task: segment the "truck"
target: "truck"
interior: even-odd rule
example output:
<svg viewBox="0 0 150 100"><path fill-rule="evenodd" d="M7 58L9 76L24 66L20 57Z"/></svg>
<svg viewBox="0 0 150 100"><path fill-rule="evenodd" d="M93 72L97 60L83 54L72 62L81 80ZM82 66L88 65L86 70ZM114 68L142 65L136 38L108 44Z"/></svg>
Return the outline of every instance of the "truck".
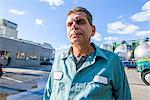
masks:
<svg viewBox="0 0 150 100"><path fill-rule="evenodd" d="M134 54L136 61L135 61L137 66L137 70L140 74L141 78L146 85L150 85L150 42L148 37L147 39L142 42L135 48L134 53Z"/></svg>

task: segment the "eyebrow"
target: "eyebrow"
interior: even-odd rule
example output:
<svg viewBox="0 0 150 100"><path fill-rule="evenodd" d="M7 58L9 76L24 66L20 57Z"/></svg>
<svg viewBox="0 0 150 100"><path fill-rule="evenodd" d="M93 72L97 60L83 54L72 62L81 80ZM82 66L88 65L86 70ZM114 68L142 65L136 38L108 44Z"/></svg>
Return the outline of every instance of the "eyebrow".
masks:
<svg viewBox="0 0 150 100"><path fill-rule="evenodd" d="M66 24L68 25L66 26L70 26L73 22L75 22L79 25L82 25L87 23L85 19L83 18L79 19L74 19L70 21L69 20Z"/></svg>
<svg viewBox="0 0 150 100"><path fill-rule="evenodd" d="M74 21L78 24L82 23L82 24L87 22L84 20L86 19L78 19Z"/></svg>

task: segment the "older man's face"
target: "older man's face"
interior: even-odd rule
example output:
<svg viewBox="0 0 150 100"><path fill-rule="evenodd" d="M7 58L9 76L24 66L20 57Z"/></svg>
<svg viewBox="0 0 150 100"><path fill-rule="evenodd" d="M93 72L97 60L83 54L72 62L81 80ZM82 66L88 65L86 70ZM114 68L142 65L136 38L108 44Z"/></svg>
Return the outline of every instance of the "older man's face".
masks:
<svg viewBox="0 0 150 100"><path fill-rule="evenodd" d="M92 35L93 36L95 32L95 27L90 25L90 24L87 18L85 13L83 12L76 12L78 13L73 13L69 15L66 22L67 30L67 34L69 39L72 44L85 45L83 44L90 43L90 39Z"/></svg>

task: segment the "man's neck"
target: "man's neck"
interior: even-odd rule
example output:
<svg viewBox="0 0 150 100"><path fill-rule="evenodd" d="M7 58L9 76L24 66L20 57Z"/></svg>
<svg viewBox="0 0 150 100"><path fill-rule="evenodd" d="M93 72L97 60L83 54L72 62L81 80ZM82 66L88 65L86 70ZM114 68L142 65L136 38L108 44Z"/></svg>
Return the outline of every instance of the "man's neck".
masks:
<svg viewBox="0 0 150 100"><path fill-rule="evenodd" d="M84 46L79 45L75 45L71 46L73 47L73 52L74 56L79 57L83 56L88 55L95 50L94 49L91 45L92 44L88 44L86 45L82 45Z"/></svg>

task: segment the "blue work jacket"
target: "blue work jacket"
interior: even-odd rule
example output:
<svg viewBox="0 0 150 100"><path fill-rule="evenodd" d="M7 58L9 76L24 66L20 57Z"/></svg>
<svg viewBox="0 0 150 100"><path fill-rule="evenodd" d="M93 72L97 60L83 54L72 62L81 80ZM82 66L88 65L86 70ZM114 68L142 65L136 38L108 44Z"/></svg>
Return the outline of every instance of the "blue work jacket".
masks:
<svg viewBox="0 0 150 100"><path fill-rule="evenodd" d="M121 65L121 63L119 57L115 54L109 51L102 49L101 49L94 44L92 42L92 45L95 49L95 53L89 56L86 60L78 70L76 70L76 65L72 54L68 52L64 52L57 55L56 55L52 69L48 79L47 83L43 97L43 100L131 100L131 95L129 86L127 78L125 74L124 68Z"/></svg>

